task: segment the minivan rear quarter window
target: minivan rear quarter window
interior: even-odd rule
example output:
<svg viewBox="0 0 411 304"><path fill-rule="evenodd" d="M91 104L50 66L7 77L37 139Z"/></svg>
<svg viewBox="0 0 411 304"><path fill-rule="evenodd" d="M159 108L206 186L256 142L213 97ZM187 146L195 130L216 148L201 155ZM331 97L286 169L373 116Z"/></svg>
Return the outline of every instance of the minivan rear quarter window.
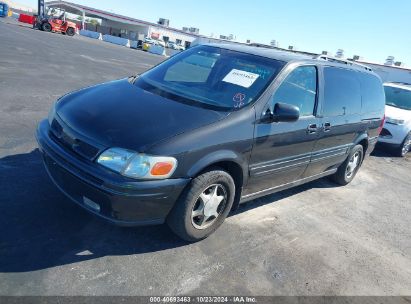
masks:
<svg viewBox="0 0 411 304"><path fill-rule="evenodd" d="M367 73L358 73L360 79L362 95L362 101L363 113L379 113L384 111L385 96L381 80L377 77L371 74Z"/></svg>
<svg viewBox="0 0 411 304"><path fill-rule="evenodd" d="M361 111L361 91L360 84L358 79L357 72L340 68L329 67L325 67L324 70L325 85L324 94L325 100L323 108L323 114L325 117L338 116L353 114L359 114Z"/></svg>
<svg viewBox="0 0 411 304"><path fill-rule="evenodd" d="M136 80L135 85L152 92L174 100L193 102L203 106L217 107L219 109L232 110L241 108L255 101L269 85L284 65L282 61L210 46L197 46L171 58L153 69L143 74Z"/></svg>

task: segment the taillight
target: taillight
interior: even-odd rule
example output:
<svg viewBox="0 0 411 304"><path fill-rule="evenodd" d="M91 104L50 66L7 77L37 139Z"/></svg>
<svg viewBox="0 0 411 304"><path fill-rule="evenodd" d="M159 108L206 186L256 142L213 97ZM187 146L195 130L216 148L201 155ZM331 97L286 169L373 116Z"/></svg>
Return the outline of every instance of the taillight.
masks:
<svg viewBox="0 0 411 304"><path fill-rule="evenodd" d="M378 129L378 136L380 134L383 128L385 121L386 117L384 113L384 115L380 125Z"/></svg>

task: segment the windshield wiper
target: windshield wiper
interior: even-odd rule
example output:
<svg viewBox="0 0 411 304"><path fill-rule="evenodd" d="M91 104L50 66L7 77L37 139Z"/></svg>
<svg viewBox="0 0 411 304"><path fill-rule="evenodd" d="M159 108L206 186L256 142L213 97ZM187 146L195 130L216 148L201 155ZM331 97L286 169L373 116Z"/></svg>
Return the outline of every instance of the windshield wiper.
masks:
<svg viewBox="0 0 411 304"><path fill-rule="evenodd" d="M227 108L223 106L212 100L202 96L196 95L198 94L193 94L184 90L184 89L185 88L180 85L176 84L175 83L173 88L171 88L151 79L144 78L145 81L149 83L149 84L162 90L170 94L173 94L183 98L191 100L195 102L203 104L207 104L221 108Z"/></svg>

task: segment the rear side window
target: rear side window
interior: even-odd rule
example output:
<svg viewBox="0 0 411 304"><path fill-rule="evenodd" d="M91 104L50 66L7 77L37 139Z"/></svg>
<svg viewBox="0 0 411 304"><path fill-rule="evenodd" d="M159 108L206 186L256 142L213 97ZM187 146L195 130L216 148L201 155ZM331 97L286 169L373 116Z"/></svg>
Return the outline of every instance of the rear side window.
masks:
<svg viewBox="0 0 411 304"><path fill-rule="evenodd" d="M359 114L361 111L361 88L357 72L340 68L326 67L324 70L325 85L324 94L324 101L323 114L325 117L336 116L340 116L354 114Z"/></svg>
<svg viewBox="0 0 411 304"><path fill-rule="evenodd" d="M295 69L289 74L276 91L273 97L273 105L278 102L285 103L297 106L300 110L300 116L309 116L314 114L315 102L316 102L317 82L317 70L315 66L302 66Z"/></svg>
<svg viewBox="0 0 411 304"><path fill-rule="evenodd" d="M370 74L363 73L359 73L360 80L361 84L362 94L362 101L363 113L367 113L383 112L385 105L385 96L384 91L381 80L375 76Z"/></svg>

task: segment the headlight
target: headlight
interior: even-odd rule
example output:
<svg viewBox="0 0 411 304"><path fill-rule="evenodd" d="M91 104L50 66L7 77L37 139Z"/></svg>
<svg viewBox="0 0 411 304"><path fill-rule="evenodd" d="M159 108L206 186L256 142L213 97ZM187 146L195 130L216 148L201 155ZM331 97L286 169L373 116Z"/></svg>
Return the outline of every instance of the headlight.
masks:
<svg viewBox="0 0 411 304"><path fill-rule="evenodd" d="M96 162L103 166L126 176L139 179L164 179L170 177L174 172L177 166L177 161L174 157L153 156L134 152L129 150L118 148L111 148L101 153Z"/></svg>
<svg viewBox="0 0 411 304"><path fill-rule="evenodd" d="M392 124L399 125L403 125L405 122L405 120L399 119L390 118L386 118L386 122Z"/></svg>

